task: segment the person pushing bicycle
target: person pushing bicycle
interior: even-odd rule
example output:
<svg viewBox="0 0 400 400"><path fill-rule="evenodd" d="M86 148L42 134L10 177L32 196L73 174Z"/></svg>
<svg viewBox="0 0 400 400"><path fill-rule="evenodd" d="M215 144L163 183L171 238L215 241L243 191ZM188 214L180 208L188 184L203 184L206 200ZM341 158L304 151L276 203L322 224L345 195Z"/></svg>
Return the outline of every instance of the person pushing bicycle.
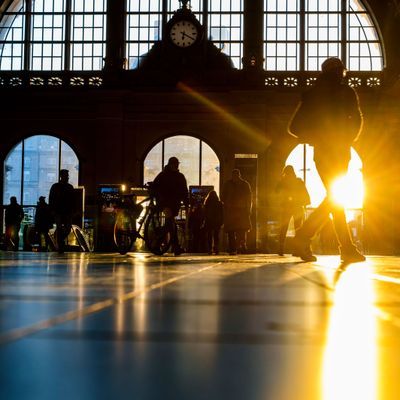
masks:
<svg viewBox="0 0 400 400"><path fill-rule="evenodd" d="M179 244L175 219L179 212L182 201L187 208L189 202L188 189L185 176L179 171L179 160L175 157L170 157L167 164L162 171L158 174L153 182L152 190L156 199L157 206L161 208L165 214L167 227L171 233L171 243L172 249L175 255L181 255L184 251Z"/></svg>

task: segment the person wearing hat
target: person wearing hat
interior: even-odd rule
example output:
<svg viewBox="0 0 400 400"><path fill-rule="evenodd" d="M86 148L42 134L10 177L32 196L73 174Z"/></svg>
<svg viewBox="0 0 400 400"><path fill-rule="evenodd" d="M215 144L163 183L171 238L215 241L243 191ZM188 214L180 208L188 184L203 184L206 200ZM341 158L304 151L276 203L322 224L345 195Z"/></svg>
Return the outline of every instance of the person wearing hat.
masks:
<svg viewBox="0 0 400 400"><path fill-rule="evenodd" d="M51 245L51 241L49 237L49 230L53 225L53 219L51 211L49 206L45 200L45 196L40 196L36 206L35 219L35 230L38 237L39 243L39 251L47 251Z"/></svg>
<svg viewBox="0 0 400 400"><path fill-rule="evenodd" d="M293 255L299 256L305 261L316 261L316 257L312 253L310 244L313 237L327 221L331 212L336 235L340 246L341 260L345 263L364 261L365 257L358 252L352 240L346 221L344 208L333 202L331 194L332 183L340 176L346 175L351 155L351 146L359 137L363 123L358 97L354 89L343 82L346 72L345 66L339 58L331 57L322 63L321 72L314 85L309 91L305 92L289 124L288 130L290 134L299 139L300 143L307 143L314 147L314 161L319 175L327 192L327 196L297 231L293 242L294 250Z"/></svg>
<svg viewBox="0 0 400 400"><path fill-rule="evenodd" d="M65 240L68 236L72 227L72 219L75 212L75 200L74 189L72 185L68 183L69 179L69 171L65 169L60 170L59 182L53 184L50 190L49 197L49 204L56 223L56 237L58 252L63 254L65 247Z"/></svg>
<svg viewBox="0 0 400 400"><path fill-rule="evenodd" d="M164 212L166 216L166 225L169 226L171 233L172 233L171 242L172 249L175 255L179 255L184 251L179 244L175 219L179 212L182 201L187 207L188 203L188 189L185 176L179 171L179 160L175 157L170 157L167 164L161 172L156 177L152 185L152 190L155 194L157 206L159 206Z"/></svg>

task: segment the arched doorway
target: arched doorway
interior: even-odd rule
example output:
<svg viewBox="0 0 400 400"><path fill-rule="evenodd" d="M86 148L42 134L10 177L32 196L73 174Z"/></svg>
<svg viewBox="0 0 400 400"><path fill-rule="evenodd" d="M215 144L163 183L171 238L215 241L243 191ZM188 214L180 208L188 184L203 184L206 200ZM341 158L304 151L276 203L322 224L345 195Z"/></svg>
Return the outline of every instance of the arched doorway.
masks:
<svg viewBox="0 0 400 400"><path fill-rule="evenodd" d="M68 169L70 173L70 183L74 186L78 186L79 170L79 161L75 152L67 143L56 137L48 135L35 135L25 139L20 142L9 152L4 161L3 166L3 206L8 204L11 196L15 196L18 202L23 206L25 215L23 224L33 223L36 206L39 196L45 196L47 201L50 188L52 184L58 181L60 169Z"/></svg>
<svg viewBox="0 0 400 400"><path fill-rule="evenodd" d="M177 135L166 138L160 141L150 150L145 158L143 165L143 183L153 181L156 176L161 170L171 156L176 156L180 161L180 170L186 177L188 186L193 185L212 185L218 194L220 187L220 162L214 150L205 142L195 137L187 135Z"/></svg>

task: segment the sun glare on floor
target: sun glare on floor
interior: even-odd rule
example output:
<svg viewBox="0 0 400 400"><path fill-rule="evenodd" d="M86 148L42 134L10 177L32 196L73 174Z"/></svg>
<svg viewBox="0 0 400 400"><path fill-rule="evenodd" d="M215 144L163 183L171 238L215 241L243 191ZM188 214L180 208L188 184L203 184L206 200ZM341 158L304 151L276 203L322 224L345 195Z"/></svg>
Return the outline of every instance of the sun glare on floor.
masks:
<svg viewBox="0 0 400 400"><path fill-rule="evenodd" d="M367 266L361 268L355 266L349 268L340 278L337 283L334 296L334 304L331 310L326 346L324 354L322 400L353 400L357 399L368 400L377 400L377 362L376 323L373 304L375 295L370 272Z"/></svg>

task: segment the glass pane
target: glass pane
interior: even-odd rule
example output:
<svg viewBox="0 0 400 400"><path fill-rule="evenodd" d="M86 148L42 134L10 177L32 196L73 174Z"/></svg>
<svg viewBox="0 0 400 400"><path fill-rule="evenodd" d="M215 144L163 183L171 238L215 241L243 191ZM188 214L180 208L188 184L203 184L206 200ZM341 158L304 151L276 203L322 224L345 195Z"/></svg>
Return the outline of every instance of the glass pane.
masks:
<svg viewBox="0 0 400 400"><path fill-rule="evenodd" d="M213 185L215 190L219 195L220 185L220 163L218 158L216 154L208 144L202 142L202 160L201 183L203 185Z"/></svg>
<svg viewBox="0 0 400 400"><path fill-rule="evenodd" d="M61 169L67 169L69 172L69 181L74 187L78 186L79 182L79 161L75 153L69 145L62 141L61 144Z"/></svg>
<svg viewBox="0 0 400 400"><path fill-rule="evenodd" d="M235 68L241 68L242 64L241 62L243 50L243 0L233 2L230 0L209 2L209 19L208 36L215 45L231 58Z"/></svg>
<svg viewBox="0 0 400 400"><path fill-rule="evenodd" d="M200 140L196 138L182 135L183 136L177 136L171 137L165 140L165 163L167 163L168 159L173 156L177 157L180 162L179 170L185 175L188 185L199 185Z"/></svg>
<svg viewBox="0 0 400 400"><path fill-rule="evenodd" d="M22 161L22 141L9 153L5 160L4 165L4 183L3 204L8 204L11 196L15 196L18 202L21 203L21 183Z"/></svg>
<svg viewBox="0 0 400 400"><path fill-rule="evenodd" d="M36 135L25 140L24 165L24 182L23 205L36 205L39 196L48 196L51 185L58 180L59 156L59 139L55 137L44 135Z"/></svg>
<svg viewBox="0 0 400 400"><path fill-rule="evenodd" d="M155 178L160 171L161 173L162 167L162 141L152 148L152 150L148 154L144 162L144 176L143 181L146 185L147 182L152 182Z"/></svg>

